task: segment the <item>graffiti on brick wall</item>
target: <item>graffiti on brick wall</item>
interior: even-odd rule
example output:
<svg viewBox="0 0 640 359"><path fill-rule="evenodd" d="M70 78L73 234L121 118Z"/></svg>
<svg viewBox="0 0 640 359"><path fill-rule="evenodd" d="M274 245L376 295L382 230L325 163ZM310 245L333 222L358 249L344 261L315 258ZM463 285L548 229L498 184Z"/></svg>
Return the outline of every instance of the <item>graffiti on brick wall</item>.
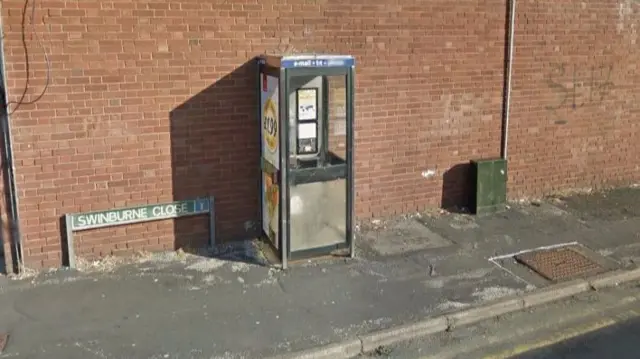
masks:
<svg viewBox="0 0 640 359"><path fill-rule="evenodd" d="M119 137L132 135L136 135L136 133L129 130L117 116L110 115L112 116L89 116L82 119L82 131L80 136L89 138L110 137Z"/></svg>
<svg viewBox="0 0 640 359"><path fill-rule="evenodd" d="M607 64L585 68L579 66L564 63L552 65L551 70L547 73L546 80L548 86L554 95L553 102L545 107L551 114L557 124L562 124L566 123L566 116L569 112L583 107L597 105L604 101L611 92L614 87L612 79L613 65Z"/></svg>

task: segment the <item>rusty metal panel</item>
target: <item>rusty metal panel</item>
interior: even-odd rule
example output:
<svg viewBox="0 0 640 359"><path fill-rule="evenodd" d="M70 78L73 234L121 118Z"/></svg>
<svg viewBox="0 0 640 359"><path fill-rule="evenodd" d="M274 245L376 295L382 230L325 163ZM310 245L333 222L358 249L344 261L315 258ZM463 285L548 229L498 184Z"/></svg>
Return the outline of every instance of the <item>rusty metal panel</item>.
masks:
<svg viewBox="0 0 640 359"><path fill-rule="evenodd" d="M558 249L534 251L515 256L516 260L550 281L559 281L573 279L581 276L598 274L607 271L604 267L571 248L558 248Z"/></svg>

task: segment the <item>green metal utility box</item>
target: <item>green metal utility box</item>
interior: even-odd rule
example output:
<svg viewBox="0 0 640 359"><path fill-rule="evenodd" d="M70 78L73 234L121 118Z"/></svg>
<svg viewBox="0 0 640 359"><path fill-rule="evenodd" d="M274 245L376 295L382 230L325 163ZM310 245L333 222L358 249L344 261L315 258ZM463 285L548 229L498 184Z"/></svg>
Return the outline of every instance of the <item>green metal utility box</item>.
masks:
<svg viewBox="0 0 640 359"><path fill-rule="evenodd" d="M471 188L470 208L471 212L478 215L498 212L506 209L507 160L500 158L488 159L472 160L470 172Z"/></svg>

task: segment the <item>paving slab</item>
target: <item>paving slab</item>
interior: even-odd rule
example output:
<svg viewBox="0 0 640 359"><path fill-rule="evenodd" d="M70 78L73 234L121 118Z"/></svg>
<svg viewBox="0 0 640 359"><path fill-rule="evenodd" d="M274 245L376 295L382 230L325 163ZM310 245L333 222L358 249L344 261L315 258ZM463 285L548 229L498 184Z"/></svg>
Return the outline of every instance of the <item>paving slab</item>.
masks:
<svg viewBox="0 0 640 359"><path fill-rule="evenodd" d="M393 223L384 231L377 232L377 238L370 242L372 249L381 255L394 255L430 249L451 247L454 243L444 238L438 234L432 231L424 224L412 218L407 220L399 221Z"/></svg>

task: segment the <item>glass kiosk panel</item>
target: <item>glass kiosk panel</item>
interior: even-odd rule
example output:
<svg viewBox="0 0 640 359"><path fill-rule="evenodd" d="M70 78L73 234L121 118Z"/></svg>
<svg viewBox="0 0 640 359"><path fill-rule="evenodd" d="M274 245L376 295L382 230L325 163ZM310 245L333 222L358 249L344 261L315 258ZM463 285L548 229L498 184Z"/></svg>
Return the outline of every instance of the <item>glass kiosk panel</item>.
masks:
<svg viewBox="0 0 640 359"><path fill-rule="evenodd" d="M346 120L347 82L346 75L316 76L291 76L288 87L289 119L289 164L290 172L289 203L290 251L300 254L320 250L330 252L335 249L345 248L347 244L347 198L346 145Z"/></svg>

